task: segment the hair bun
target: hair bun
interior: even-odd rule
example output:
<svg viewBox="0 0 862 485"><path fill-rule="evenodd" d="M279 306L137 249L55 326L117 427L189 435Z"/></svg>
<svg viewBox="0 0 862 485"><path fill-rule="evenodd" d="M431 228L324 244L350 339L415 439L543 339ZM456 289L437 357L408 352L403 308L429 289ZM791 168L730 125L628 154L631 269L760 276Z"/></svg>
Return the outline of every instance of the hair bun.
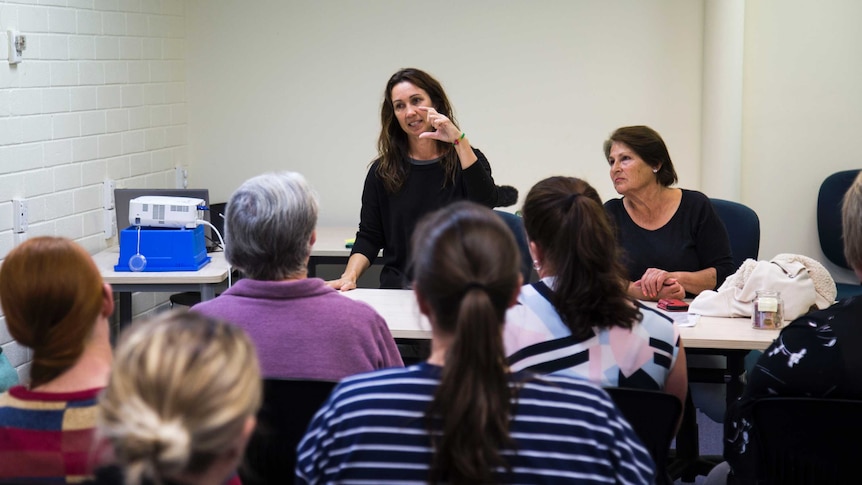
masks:
<svg viewBox="0 0 862 485"><path fill-rule="evenodd" d="M131 399L123 409L125 416L123 430L116 430L125 437L124 453L131 466L134 475L142 474L151 478L181 471L186 467L191 453L190 447L191 439L188 431L178 417L165 422L154 410L138 399Z"/></svg>
<svg viewBox="0 0 862 485"><path fill-rule="evenodd" d="M155 431L154 438L154 442L156 453L154 457L158 467L161 471L178 470L185 468L190 455L190 437L188 431L178 418L167 422L161 422Z"/></svg>

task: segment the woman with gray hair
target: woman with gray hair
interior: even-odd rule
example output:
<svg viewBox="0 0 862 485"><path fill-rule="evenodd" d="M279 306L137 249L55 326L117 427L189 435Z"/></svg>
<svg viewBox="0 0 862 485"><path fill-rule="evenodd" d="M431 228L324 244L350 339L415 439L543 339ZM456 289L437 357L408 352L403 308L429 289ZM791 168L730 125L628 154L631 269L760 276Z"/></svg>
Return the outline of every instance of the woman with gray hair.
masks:
<svg viewBox="0 0 862 485"><path fill-rule="evenodd" d="M364 371L404 365L384 319L368 305L345 297L326 285L322 279L307 277L307 265L314 242L318 210L318 197L301 174L281 171L253 177L241 185L229 199L226 210L226 259L246 276L215 299L195 305L191 311L232 322L245 329L258 349L263 377L335 380Z"/></svg>
<svg viewBox="0 0 862 485"><path fill-rule="evenodd" d="M800 396L836 399L862 399L858 384L862 379L862 367L851 365L859 360L847 357L862 347L862 297L856 296L841 300L828 308L811 312L796 319L781 331L780 335L760 357L750 373L743 394L740 399L728 408L725 422L724 456L727 462L719 465L708 476L706 483L755 483L758 447L751 417L755 400L768 397ZM862 281L862 174L859 174L845 195L842 210L845 257L858 277Z"/></svg>

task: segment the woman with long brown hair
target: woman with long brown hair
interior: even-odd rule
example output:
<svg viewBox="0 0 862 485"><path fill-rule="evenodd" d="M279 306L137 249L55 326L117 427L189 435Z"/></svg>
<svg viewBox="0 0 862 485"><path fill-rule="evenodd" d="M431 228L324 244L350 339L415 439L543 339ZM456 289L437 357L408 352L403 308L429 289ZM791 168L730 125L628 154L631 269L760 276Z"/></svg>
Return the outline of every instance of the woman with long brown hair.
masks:
<svg viewBox="0 0 862 485"><path fill-rule="evenodd" d="M489 163L482 153L471 146L469 137L459 128L449 101L440 83L426 72L413 68L405 68L393 74L387 83L381 109L381 131L378 142L378 157L371 165L364 184L359 229L346 268L340 279L329 282L331 287L341 290L354 289L358 279L377 257L379 251L383 248L383 266L380 277L380 288L402 288L410 281L406 270L409 257L409 241L417 221L425 214L458 200L471 200L489 207L497 206L498 197Z"/></svg>
<svg viewBox="0 0 862 485"><path fill-rule="evenodd" d="M510 312L504 333L509 360L514 369L586 378L603 386L664 390L677 396L684 404L687 390L686 360L678 326L667 317L635 300L627 294L627 275L619 257L620 252L612 224L604 211L597 191L586 182L577 178L557 176L544 179L533 186L526 197L522 211L530 248L540 280L521 289L517 311Z"/></svg>
<svg viewBox="0 0 862 485"><path fill-rule="evenodd" d="M37 237L26 241L9 252L0 268L0 300L9 332L17 342L31 349L32 353L28 383L11 389L0 396L0 482L54 482L79 481L92 473L89 458L96 422L96 398L107 383L112 359L108 319L115 308L111 286L105 282L88 252L71 240L55 237Z"/></svg>
<svg viewBox="0 0 862 485"><path fill-rule="evenodd" d="M511 373L507 365L501 333L507 309L515 303L521 282L518 266L519 252L510 229L492 211L469 202L458 202L432 213L420 222L413 237L413 286L420 311L431 320L432 350L428 361L403 369L389 369L350 377L341 382L313 420L298 450L297 483L364 481L368 483L653 483L655 469L650 457L604 391L585 380L560 377L539 377L526 373Z"/></svg>

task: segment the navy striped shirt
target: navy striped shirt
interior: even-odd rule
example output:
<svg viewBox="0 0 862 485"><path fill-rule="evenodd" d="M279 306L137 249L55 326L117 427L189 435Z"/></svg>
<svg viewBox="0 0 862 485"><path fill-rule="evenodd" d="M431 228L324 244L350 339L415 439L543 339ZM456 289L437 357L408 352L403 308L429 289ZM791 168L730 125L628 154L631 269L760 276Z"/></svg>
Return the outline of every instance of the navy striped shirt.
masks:
<svg viewBox="0 0 862 485"><path fill-rule="evenodd" d="M429 468L433 451L426 427L425 412L439 383L442 368L423 363L406 368L389 369L356 375L343 380L315 416L298 448L297 483L345 483L358 484L401 483L428 484ZM535 376L516 372L511 378L512 385L520 387L510 427L510 435L515 443L515 449L500 451L511 468L510 475L499 469L499 482L532 484L549 483L603 483L636 484L654 483L654 463L635 434L604 391L588 381L557 376Z"/></svg>

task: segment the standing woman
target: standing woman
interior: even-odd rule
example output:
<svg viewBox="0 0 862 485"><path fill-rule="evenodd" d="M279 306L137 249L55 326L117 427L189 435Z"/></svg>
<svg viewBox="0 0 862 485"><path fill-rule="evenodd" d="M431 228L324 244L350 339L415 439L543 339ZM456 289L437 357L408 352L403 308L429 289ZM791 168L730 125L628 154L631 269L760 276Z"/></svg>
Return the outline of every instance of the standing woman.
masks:
<svg viewBox="0 0 862 485"><path fill-rule="evenodd" d="M604 152L615 190L623 197L605 202L605 208L616 224L629 276L628 294L635 298L654 301L663 298L681 298L717 288L734 269L727 231L706 196L700 192L672 187L678 179L665 143L657 132L646 126L629 126L616 129L604 143Z"/></svg>
<svg viewBox="0 0 862 485"><path fill-rule="evenodd" d="M417 221L425 214L457 200L471 200L489 207L497 205L497 191L488 161L482 153L471 146L469 138L458 126L448 99L440 83L428 74L414 67L397 71L387 82L381 110L382 129L378 141L378 159L371 163L363 190L359 229L346 269L340 279L328 282L334 289L347 290L355 288L357 280L374 261L379 251L383 248L383 266L380 277L380 288L404 288L409 280L406 269L409 258L409 242Z"/></svg>
<svg viewBox="0 0 862 485"><path fill-rule="evenodd" d="M298 449L297 483L524 483L654 483L654 464L607 394L587 380L509 372L501 335L507 308L515 303L520 285L519 252L510 229L492 211L469 202L458 202L424 217L413 237L413 286L420 311L429 317L432 333L432 352L428 361L407 368L382 370L345 378L313 419Z"/></svg>

